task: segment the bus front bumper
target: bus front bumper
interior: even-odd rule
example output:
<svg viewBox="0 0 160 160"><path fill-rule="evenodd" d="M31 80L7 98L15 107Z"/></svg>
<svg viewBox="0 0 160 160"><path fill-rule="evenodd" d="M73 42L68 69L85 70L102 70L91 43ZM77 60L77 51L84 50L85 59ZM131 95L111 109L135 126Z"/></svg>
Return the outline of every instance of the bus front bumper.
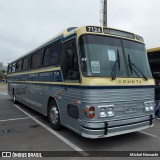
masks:
<svg viewBox="0 0 160 160"><path fill-rule="evenodd" d="M85 122L84 120L82 127L82 135L83 137L95 139L96 138L102 138L114 136L124 134L138 131L149 128L150 127L154 126L153 123L153 115L149 115L151 116L144 116L136 118L121 120L119 120L104 122L97 123L93 122Z"/></svg>

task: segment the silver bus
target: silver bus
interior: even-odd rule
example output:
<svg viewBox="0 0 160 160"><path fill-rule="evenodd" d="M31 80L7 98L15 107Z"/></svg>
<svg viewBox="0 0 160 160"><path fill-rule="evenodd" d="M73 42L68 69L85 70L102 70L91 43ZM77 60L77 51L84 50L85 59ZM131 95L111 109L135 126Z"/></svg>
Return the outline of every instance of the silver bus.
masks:
<svg viewBox="0 0 160 160"><path fill-rule="evenodd" d="M96 26L83 26L78 28L72 27L67 29L50 40L37 48L12 62L8 66L8 94L13 97L14 103L19 102L39 112L47 117L53 129L58 130L64 126L87 138L100 138L113 136L142 130L153 126L154 112L154 81L150 69L144 43L143 39L141 36L128 32L116 29Z"/></svg>

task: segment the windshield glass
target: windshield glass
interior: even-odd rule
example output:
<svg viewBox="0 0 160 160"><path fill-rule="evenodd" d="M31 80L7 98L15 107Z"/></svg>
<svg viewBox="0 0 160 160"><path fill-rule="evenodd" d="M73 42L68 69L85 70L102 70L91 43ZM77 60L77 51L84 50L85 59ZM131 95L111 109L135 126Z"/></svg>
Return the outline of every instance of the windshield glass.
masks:
<svg viewBox="0 0 160 160"><path fill-rule="evenodd" d="M152 76L149 65L148 60L147 54L145 50L145 45L140 43L135 42L126 40L123 40L124 48L127 59L127 62L129 66L129 61L128 57L130 58L130 62L134 65L132 65L133 70L131 73L131 69L129 70L131 77L142 77L141 73L139 72L141 72L147 77L152 77Z"/></svg>
<svg viewBox="0 0 160 160"><path fill-rule="evenodd" d="M123 40L119 38L108 37L104 36L96 35L84 35L80 37L80 51L81 63L82 71L84 76L95 77L112 77L112 74L115 69L116 71L116 77L128 77L130 76L126 73L130 73L131 77L144 77L139 73L138 75L133 72L129 71L129 66L127 54L128 55L129 53L131 62L137 67L144 73L146 77L152 77L149 66L148 62L147 55L145 52L145 48L143 44L137 43L131 41ZM124 63L127 61L128 64ZM121 45L123 44L124 46Z"/></svg>
<svg viewBox="0 0 160 160"><path fill-rule="evenodd" d="M122 47L120 39L107 37L104 36L86 35L80 38L81 58L82 64L82 68L84 76L106 77L110 77L113 67L115 64L119 54L119 61L120 67L117 68L117 73L116 73L118 77L125 77L127 76L124 62Z"/></svg>

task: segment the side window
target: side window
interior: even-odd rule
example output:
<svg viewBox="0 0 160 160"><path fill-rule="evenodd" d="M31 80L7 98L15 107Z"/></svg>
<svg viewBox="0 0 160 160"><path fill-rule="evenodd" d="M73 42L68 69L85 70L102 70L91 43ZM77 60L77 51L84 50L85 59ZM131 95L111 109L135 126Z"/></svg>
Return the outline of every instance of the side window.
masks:
<svg viewBox="0 0 160 160"><path fill-rule="evenodd" d="M68 42L67 41L64 45L62 56L63 54L62 63L62 68L64 76L64 79L69 80L79 80L79 74L78 59L76 49L76 45L75 40L76 39L72 40Z"/></svg>
<svg viewBox="0 0 160 160"><path fill-rule="evenodd" d="M16 69L16 63L13 63L12 66L12 73L14 73Z"/></svg>
<svg viewBox="0 0 160 160"><path fill-rule="evenodd" d="M25 57L23 61L23 71L25 71L29 69L29 57Z"/></svg>
<svg viewBox="0 0 160 160"><path fill-rule="evenodd" d="M8 73L11 73L11 65L8 65Z"/></svg>
<svg viewBox="0 0 160 160"><path fill-rule="evenodd" d="M57 43L53 44L50 58L50 63L51 65L55 65L58 64L59 60L60 52L60 43Z"/></svg>
<svg viewBox="0 0 160 160"><path fill-rule="evenodd" d="M50 55L52 47L51 46L47 48L46 47L44 54L43 62L43 66L49 66L50 64Z"/></svg>
<svg viewBox="0 0 160 160"><path fill-rule="evenodd" d="M45 49L43 60L43 66L46 66L57 65L59 61L60 50L61 46L60 42L56 42L50 46L49 47Z"/></svg>
<svg viewBox="0 0 160 160"><path fill-rule="evenodd" d="M18 60L16 63L16 72L18 72L22 70L22 60Z"/></svg>
<svg viewBox="0 0 160 160"><path fill-rule="evenodd" d="M32 69L39 68L40 68L41 65L41 61L42 53L43 52L39 51L35 53L31 56L31 67Z"/></svg>
<svg viewBox="0 0 160 160"><path fill-rule="evenodd" d="M12 68L11 63L8 67L8 73L11 73Z"/></svg>

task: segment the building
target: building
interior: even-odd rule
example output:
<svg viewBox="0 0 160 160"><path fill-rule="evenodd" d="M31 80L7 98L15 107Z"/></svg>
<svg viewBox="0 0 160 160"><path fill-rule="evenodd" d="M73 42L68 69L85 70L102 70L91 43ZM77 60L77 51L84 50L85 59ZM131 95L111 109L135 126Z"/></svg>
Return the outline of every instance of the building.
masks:
<svg viewBox="0 0 160 160"><path fill-rule="evenodd" d="M0 70L3 70L3 64L4 63L0 62Z"/></svg>

